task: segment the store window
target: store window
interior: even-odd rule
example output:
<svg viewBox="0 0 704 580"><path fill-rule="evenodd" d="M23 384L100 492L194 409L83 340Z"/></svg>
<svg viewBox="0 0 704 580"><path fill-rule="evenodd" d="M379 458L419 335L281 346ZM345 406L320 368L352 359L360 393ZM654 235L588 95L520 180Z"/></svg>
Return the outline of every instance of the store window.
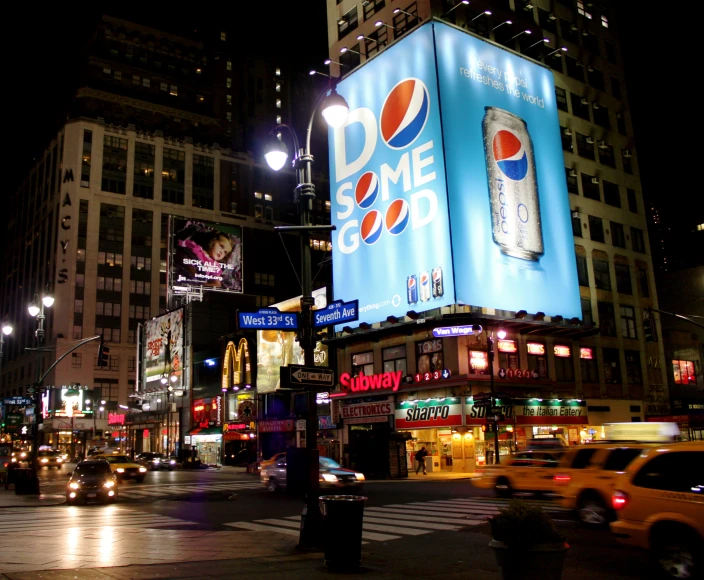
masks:
<svg viewBox="0 0 704 580"><path fill-rule="evenodd" d="M469 349L468 351L469 373L475 375L488 375L489 373L488 352Z"/></svg>
<svg viewBox="0 0 704 580"><path fill-rule="evenodd" d="M672 363L673 367L674 379L675 384L697 384L694 361L678 360L673 360Z"/></svg>
<svg viewBox="0 0 704 580"><path fill-rule="evenodd" d="M442 371L444 368L443 343L442 339L434 339L416 343L416 357L417 373L431 373L437 371Z"/></svg>
<svg viewBox="0 0 704 580"><path fill-rule="evenodd" d="M400 346L390 347L382 350L383 368L383 372L390 372L401 371L404 377L407 374L406 369L407 369L406 358L406 345L398 345Z"/></svg>
<svg viewBox="0 0 704 580"><path fill-rule="evenodd" d="M499 355L499 367L509 369L519 369L519 363L518 350L516 342L512 340L497 340L497 348Z"/></svg>
<svg viewBox="0 0 704 580"><path fill-rule="evenodd" d="M545 345L541 343L529 342L527 343L528 365L529 370L537 372L539 378L548 378L547 365L547 361Z"/></svg>
<svg viewBox="0 0 704 580"><path fill-rule="evenodd" d="M583 383L599 383L595 348L589 347L580 347L580 363L582 379Z"/></svg>
<svg viewBox="0 0 704 580"><path fill-rule="evenodd" d="M621 382L621 376L619 354L619 350L611 348L602 348L603 356L603 365L605 382L608 384L616 384Z"/></svg>
<svg viewBox="0 0 704 580"><path fill-rule="evenodd" d="M570 381L574 380L574 368L571 349L568 345L555 345L553 349L554 351L555 362L556 380L561 381Z"/></svg>
<svg viewBox="0 0 704 580"><path fill-rule="evenodd" d="M369 376L374 374L373 356L373 352L369 351L369 352L360 353L352 355L352 375L355 376L362 374Z"/></svg>

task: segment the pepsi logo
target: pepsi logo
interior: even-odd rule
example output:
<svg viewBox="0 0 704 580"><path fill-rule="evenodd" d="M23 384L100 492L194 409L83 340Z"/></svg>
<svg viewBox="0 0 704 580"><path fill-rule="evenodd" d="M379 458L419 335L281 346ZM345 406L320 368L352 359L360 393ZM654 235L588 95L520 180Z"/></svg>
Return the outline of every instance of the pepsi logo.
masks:
<svg viewBox="0 0 704 580"><path fill-rule="evenodd" d="M429 276L427 272L423 272L420 276L420 283L421 287L426 286L428 285L430 280Z"/></svg>
<svg viewBox="0 0 704 580"><path fill-rule="evenodd" d="M430 102L427 88L421 80L413 78L409 78L398 83L388 94L382 108L380 122L380 132L383 140L391 149L401 149L407 147L415 141L422 132L429 115Z"/></svg>
<svg viewBox="0 0 704 580"><path fill-rule="evenodd" d="M515 181L522 180L526 176L528 168L528 162L525 150L520 140L515 134L508 130L499 130L495 135L493 141L493 152L494 158L499 168L506 177Z"/></svg>
<svg viewBox="0 0 704 580"><path fill-rule="evenodd" d="M408 203L402 199L396 199L390 204L385 217L386 228L390 234L397 235L403 232L406 228L410 219L410 212Z"/></svg>
<svg viewBox="0 0 704 580"><path fill-rule="evenodd" d="M383 221L381 213L376 210L372 210L365 215L362 221L360 229L360 235L362 239L366 244L371 245L377 242L381 236L383 231Z"/></svg>
<svg viewBox="0 0 704 580"><path fill-rule="evenodd" d="M432 273L432 277L434 282L438 282L439 281L441 277L441 273L439 270L435 269Z"/></svg>
<svg viewBox="0 0 704 580"><path fill-rule="evenodd" d="M379 180L375 173L371 171L369 171L362 174L357 182L355 189L355 197L357 205L362 209L366 209L372 206L376 200L379 192Z"/></svg>
<svg viewBox="0 0 704 580"><path fill-rule="evenodd" d="M416 278L412 276L407 279L407 285L408 289L412 289L417 285Z"/></svg>

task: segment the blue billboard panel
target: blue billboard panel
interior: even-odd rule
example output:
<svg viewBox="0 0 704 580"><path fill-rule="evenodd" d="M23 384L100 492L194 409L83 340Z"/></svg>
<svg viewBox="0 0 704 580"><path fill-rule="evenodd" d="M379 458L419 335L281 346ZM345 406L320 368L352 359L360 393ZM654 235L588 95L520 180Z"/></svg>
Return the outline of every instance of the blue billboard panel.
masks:
<svg viewBox="0 0 704 580"><path fill-rule="evenodd" d="M512 311L543 312L568 318L582 318L569 204L553 77L551 71L518 55L444 24L434 22L435 36L452 239L456 298L459 303Z"/></svg>
<svg viewBox="0 0 704 580"><path fill-rule="evenodd" d="M359 300L359 322L373 323L391 316L404 316L409 310L424 311L455 303L448 209L432 27L426 25L392 46L341 82L336 89L349 103L350 112L344 126L330 132L330 166L332 222L336 227L333 240L334 288L335 299L352 298Z"/></svg>

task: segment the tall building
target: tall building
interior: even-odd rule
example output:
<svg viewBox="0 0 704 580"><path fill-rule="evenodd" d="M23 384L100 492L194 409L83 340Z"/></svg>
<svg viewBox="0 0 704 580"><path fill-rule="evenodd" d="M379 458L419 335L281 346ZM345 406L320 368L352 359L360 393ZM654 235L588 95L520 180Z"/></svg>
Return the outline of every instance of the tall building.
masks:
<svg viewBox="0 0 704 580"><path fill-rule="evenodd" d="M8 214L0 287L0 316L14 323L14 334L5 338L0 393L4 396L31 396L39 371L44 371L79 340L101 335L109 349L108 366L97 365L97 342L84 345L56 366L42 384L53 387L40 440L50 446L73 449L98 431L111 432L114 418L119 440L126 407L132 409L138 372L137 342L141 323L181 304L167 286L170 217L240 228L242 287L238 293L206 292L188 330L193 339L187 348L203 349L236 329L236 310L253 310L301 293L292 268L300 252L296 236L279 236L274 225L299 221L292 193L296 183L292 170L274 174L262 163L263 140L277 123L301 124L291 103L294 79L305 78L308 86L298 89L304 95L313 90L307 74L302 77L285 54L257 56L241 53L228 45L228 30L218 30L217 36L185 37L109 16L102 16L94 29L67 119L6 206ZM67 421L61 410L63 391L78 385L91 391L98 401L105 401L104 412ZM151 450L163 448L159 426L165 418L167 397L157 389L140 399L147 410L139 420L151 429ZM27 304L49 291L57 300L46 312L45 352L40 355L24 352L35 345L36 321L27 315ZM168 435L172 442L190 429L190 399L187 391ZM324 176L317 172L318 196L312 209L316 223L327 223L329 210ZM323 261L329 247L327 239L311 239L316 262ZM321 269L322 287L330 269Z"/></svg>
<svg viewBox="0 0 704 580"><path fill-rule="evenodd" d="M472 397L488 391L489 373L501 399L510 396L514 405L503 406L499 442L502 452L545 438L559 438L571 445L604 437L603 424L614 421L636 422L668 414L669 404L663 342L648 342L644 326L648 310L658 305L645 206L619 46L618 25L608 2L497 0L491 1L379 0L373 1L327 0L329 55L343 79L381 55L434 17L549 68L553 73L571 218L582 310L581 321L547 317L542 313L495 311L484 304L458 305L442 311L423 311L423 303L407 316L341 331L329 345L336 350L338 371L354 377L400 371L410 379L393 394L374 397L385 408L372 408L368 391L357 388L342 389L330 410L334 423L341 416L340 448L349 452L348 462L360 469L374 463L374 470L391 473L422 444L434 451L440 468L465 470L464 458L477 463L488 461L496 441L480 429L490 411L472 403ZM433 339L433 331L451 314L455 320L508 331L493 362L485 336ZM580 419L565 420L569 405L584 405ZM455 422L438 420L440 408L455 416ZM388 456L389 441L408 439ZM420 410L426 421L405 410Z"/></svg>

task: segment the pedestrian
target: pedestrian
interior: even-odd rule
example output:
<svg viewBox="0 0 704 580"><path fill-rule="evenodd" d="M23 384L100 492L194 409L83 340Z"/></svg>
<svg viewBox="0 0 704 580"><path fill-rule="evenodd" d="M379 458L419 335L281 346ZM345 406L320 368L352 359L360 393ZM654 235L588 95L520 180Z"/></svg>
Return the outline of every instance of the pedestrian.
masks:
<svg viewBox="0 0 704 580"><path fill-rule="evenodd" d="M426 471L425 458L428 454L424 446L420 450L416 452L415 457L417 464L416 473L417 475L422 467L424 476L428 473Z"/></svg>

